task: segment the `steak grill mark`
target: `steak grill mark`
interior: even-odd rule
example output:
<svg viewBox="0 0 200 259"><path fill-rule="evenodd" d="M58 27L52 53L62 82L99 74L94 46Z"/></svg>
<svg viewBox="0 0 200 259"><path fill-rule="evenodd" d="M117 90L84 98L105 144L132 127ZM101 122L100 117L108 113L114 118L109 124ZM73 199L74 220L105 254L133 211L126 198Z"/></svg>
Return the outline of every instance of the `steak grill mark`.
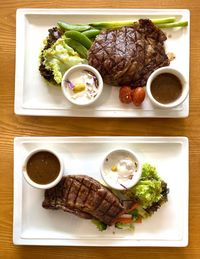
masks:
<svg viewBox="0 0 200 259"><path fill-rule="evenodd" d="M106 224L111 225L113 224L115 219L125 212L125 208L122 204L120 200L109 190L91 177L83 175L70 175L62 178L61 182L56 186L52 188L45 191L45 198L43 202L42 206L47 209L61 209L68 212L72 213L80 217L87 218L94 218L98 219Z"/></svg>
<svg viewBox="0 0 200 259"><path fill-rule="evenodd" d="M147 19L140 19L138 23L120 28L116 29L110 29L102 31L96 38L88 53L88 62L98 70L106 83L113 85L145 86L149 75L157 68L169 65L169 60L165 52L164 41L167 39L164 33L149 20Z"/></svg>

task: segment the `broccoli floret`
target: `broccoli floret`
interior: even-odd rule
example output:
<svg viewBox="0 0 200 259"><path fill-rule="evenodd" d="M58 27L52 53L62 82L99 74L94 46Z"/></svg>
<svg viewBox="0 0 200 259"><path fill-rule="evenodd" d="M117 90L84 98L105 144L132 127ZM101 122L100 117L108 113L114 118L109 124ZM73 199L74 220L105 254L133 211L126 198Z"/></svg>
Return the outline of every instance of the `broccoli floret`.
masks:
<svg viewBox="0 0 200 259"><path fill-rule="evenodd" d="M115 223L115 227L119 229L130 230L134 230L134 224L133 223L127 224L128 223L123 223L117 222L119 223Z"/></svg>
<svg viewBox="0 0 200 259"><path fill-rule="evenodd" d="M96 219L94 219L93 218L92 223L96 225L96 226L99 231L103 231L107 229L107 225L104 223Z"/></svg>

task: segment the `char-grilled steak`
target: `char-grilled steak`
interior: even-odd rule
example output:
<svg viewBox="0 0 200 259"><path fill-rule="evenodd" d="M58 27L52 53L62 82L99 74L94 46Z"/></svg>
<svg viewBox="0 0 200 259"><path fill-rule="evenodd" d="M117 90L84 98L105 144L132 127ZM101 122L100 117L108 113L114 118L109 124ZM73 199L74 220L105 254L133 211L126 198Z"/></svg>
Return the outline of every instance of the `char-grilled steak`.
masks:
<svg viewBox="0 0 200 259"><path fill-rule="evenodd" d="M125 212L125 208L118 198L109 190L91 177L83 175L70 175L62 178L59 184L52 188L45 191L45 198L43 202L42 206L47 209L61 209L68 212L72 213L80 217L87 218L94 218L98 219L108 225L112 225L112 224L116 218Z"/></svg>
<svg viewBox="0 0 200 259"><path fill-rule="evenodd" d="M104 31L97 36L89 51L88 56L89 64L95 67L100 73L106 83L113 85L145 86L149 75L157 68L169 65L170 62L165 52L164 41L167 39L164 33L149 20L147 19L140 19L138 23L133 24L133 26L127 26L117 29L109 29Z"/></svg>

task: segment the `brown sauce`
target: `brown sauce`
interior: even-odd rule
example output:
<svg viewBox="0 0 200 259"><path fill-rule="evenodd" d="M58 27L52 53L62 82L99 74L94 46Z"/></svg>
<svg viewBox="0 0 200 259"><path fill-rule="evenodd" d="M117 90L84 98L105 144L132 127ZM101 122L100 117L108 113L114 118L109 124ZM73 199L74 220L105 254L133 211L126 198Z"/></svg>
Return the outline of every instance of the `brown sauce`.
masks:
<svg viewBox="0 0 200 259"><path fill-rule="evenodd" d="M57 177L60 171L60 163L57 157L53 154L47 151L39 151L31 156L28 161L26 167L27 173L31 180L38 184L48 184L54 181Z"/></svg>
<svg viewBox="0 0 200 259"><path fill-rule="evenodd" d="M180 80L174 75L170 73L164 73L159 75L152 81L151 88L151 92L153 96L157 101L161 103L166 104L176 101L180 96L182 92L182 85Z"/></svg>

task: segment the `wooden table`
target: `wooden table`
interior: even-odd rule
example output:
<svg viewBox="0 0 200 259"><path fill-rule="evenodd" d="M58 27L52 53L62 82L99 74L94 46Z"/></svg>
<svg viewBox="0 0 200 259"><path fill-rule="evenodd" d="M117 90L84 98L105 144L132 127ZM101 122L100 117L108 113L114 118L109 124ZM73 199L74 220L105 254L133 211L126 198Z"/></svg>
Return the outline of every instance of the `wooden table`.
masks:
<svg viewBox="0 0 200 259"><path fill-rule="evenodd" d="M200 114L199 110L200 98L200 89L199 85L200 79L200 24L199 20L200 4L198 0L189 1L185 0L164 1L160 0L142 1L117 1L119 0L101 1L95 0L91 1L71 1L67 0L63 1L32 1L6 0L0 2L0 50L1 54L0 79L1 112L0 121L1 132L0 143L1 158L0 171L1 178L0 181L0 258L39 258L116 258L167 258L191 258L195 259L200 258L200 192L199 188L200 184ZM117 135L150 136L155 136L159 135L168 136L187 136L190 140L190 183L189 236L189 246L186 248L115 248L59 247L38 247L14 246L12 242L13 192L13 138L16 136L26 136L46 136L50 135L61 136L75 136L108 135L113 136ZM84 7L103 8L187 8L191 10L191 57L190 62L191 66L190 83L190 114L189 118L183 119L98 119L46 117L28 117L15 115L13 106L14 102L15 51L15 16L16 8L25 8L29 7L40 8L72 8L83 7L84 2Z"/></svg>

